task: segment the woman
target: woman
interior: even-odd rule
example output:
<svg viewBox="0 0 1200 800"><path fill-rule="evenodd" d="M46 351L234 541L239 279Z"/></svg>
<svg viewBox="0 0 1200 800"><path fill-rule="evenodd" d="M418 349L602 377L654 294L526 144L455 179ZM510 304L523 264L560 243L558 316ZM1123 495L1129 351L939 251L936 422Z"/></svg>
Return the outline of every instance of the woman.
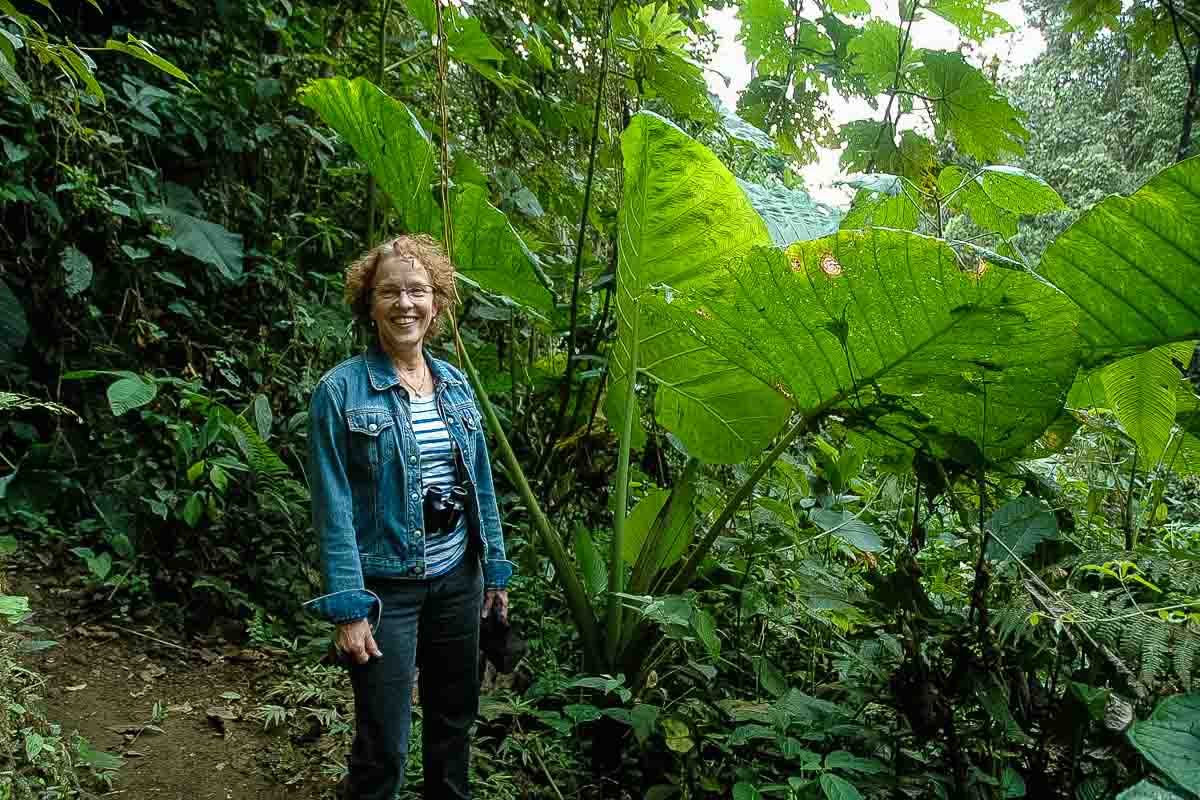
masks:
<svg viewBox="0 0 1200 800"><path fill-rule="evenodd" d="M355 699L356 731L346 785L346 800L390 800L403 781L409 740L413 675L418 666L423 719L424 797L468 799L469 732L478 708L478 644L480 620L494 607L506 622L511 563L506 559L482 419L470 385L459 370L424 349L456 299L454 269L436 241L425 235L399 237L369 251L346 270L346 298L358 318L372 327L376 338L369 350L339 364L322 377L311 398L309 421L309 476L314 527L319 538L326 594L307 604L337 625L337 645L348 657Z"/></svg>

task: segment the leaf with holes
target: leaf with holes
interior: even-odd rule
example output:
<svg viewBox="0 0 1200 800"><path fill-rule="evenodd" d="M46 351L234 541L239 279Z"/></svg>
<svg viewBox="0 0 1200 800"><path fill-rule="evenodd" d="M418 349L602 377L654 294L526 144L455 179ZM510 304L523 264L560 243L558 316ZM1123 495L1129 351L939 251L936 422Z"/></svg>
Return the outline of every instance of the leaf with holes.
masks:
<svg viewBox="0 0 1200 800"><path fill-rule="evenodd" d="M638 114L622 136L625 182L619 225L617 304L618 335L611 354L607 414L615 429L622 430L623 408L635 345L648 345L638 364L654 371L660 382L656 394L657 419L680 438L691 453L707 461L727 463L743 460L760 451L781 427L788 414L787 401L768 384L714 362L704 353L684 356L666 340L654 342L653 323L644 319L643 307L659 283L682 289L723 283L723 267L750 246L771 241L767 228L727 168L708 150L664 118L645 112ZM660 369L659 356L673 360L671 370Z"/></svg>
<svg viewBox="0 0 1200 800"><path fill-rule="evenodd" d="M1052 242L1038 266L1038 272L1073 299L1084 311L1079 330L1088 348L1087 360L1091 364L1172 342L1200 339L1200 250L1200 157L1194 157L1164 169L1131 196L1110 196L1091 208Z"/></svg>

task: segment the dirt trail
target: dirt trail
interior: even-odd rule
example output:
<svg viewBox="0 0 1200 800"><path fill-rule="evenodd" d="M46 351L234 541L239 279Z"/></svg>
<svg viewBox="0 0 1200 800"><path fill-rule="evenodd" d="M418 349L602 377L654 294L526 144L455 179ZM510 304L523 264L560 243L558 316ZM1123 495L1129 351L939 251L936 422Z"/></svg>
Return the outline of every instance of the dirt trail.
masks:
<svg viewBox="0 0 1200 800"><path fill-rule="evenodd" d="M280 784L265 771L278 738L263 733L257 721L244 719L244 713L264 702L258 694L266 690L271 654L231 647L209 649L195 643L172 640L171 634L156 634L135 623L79 619L53 585L58 581L50 576L29 576L12 581L16 594L27 594L36 613L35 623L47 629L57 646L28 655L27 664L46 677L47 718L62 725L65 732L77 729L95 748L125 756L109 796L153 800L310 800L332 796L327 787ZM90 609L93 617L103 609Z"/></svg>

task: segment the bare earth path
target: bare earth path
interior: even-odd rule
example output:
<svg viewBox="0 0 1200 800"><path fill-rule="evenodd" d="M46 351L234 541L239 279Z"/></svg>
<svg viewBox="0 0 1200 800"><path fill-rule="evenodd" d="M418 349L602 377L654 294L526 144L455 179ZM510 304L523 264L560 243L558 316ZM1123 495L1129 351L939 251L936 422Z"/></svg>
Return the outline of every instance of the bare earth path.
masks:
<svg viewBox="0 0 1200 800"><path fill-rule="evenodd" d="M58 645L27 655L27 665L46 677L47 718L62 725L65 733L77 729L96 748L125 757L109 796L134 800L311 800L330 795L329 789L274 779L269 771L273 751L288 744L286 737L264 734L258 721L245 719L245 714L265 701L260 695L269 687L270 660L286 654L172 640L171 636L135 623L104 620L103 606L78 614L53 576L11 576L15 593L28 595L37 615L34 621L46 629Z"/></svg>

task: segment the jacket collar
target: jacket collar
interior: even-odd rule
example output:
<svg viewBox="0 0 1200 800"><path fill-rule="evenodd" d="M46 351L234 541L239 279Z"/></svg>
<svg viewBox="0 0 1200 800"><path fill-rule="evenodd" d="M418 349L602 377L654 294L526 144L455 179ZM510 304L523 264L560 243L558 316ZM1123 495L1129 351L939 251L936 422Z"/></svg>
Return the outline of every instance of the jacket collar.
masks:
<svg viewBox="0 0 1200 800"><path fill-rule="evenodd" d="M385 391L397 385L400 380L390 357L376 341L369 348L365 354L365 361L370 384L375 391ZM451 372L447 364L433 356L429 348L425 347L423 352L437 387L459 385L462 381Z"/></svg>

